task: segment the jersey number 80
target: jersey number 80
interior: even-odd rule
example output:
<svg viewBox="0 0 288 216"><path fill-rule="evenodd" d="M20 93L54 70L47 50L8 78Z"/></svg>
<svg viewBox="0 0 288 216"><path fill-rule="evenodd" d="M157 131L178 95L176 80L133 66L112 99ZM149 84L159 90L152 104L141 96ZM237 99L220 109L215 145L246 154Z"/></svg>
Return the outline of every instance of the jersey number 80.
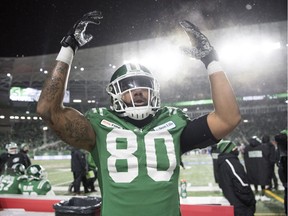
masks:
<svg viewBox="0 0 288 216"><path fill-rule="evenodd" d="M138 158L134 154L137 150L138 147L136 134L131 131L127 130L121 130L115 129L107 134L107 151L111 154L108 158L107 164L110 177L117 183L129 183L133 181L138 175L139 171L139 167ZM163 130L161 131L151 131L147 133L144 137L146 159L147 169L148 176L155 181L169 181L177 164L175 150L172 135L167 131ZM166 150L169 163L169 166L167 170L157 170L157 165L156 144L155 139L163 139ZM123 159L127 161L128 168L127 172L118 172L116 166L116 161L119 160L123 160ZM123 149L117 149L117 138L125 138L127 141L127 148Z"/></svg>

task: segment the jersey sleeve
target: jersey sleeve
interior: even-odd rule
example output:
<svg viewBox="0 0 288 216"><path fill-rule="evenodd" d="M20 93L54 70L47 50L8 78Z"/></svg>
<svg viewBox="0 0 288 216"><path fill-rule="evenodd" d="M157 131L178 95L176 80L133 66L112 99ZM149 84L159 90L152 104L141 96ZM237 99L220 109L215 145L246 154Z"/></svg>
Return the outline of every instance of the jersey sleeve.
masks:
<svg viewBox="0 0 288 216"><path fill-rule="evenodd" d="M41 194L46 194L47 192L51 190L51 185L49 181L47 180L41 180L38 185L37 188L37 189L40 195Z"/></svg>
<svg viewBox="0 0 288 216"><path fill-rule="evenodd" d="M204 148L210 146L219 142L221 140L217 140L212 134L208 125L207 120L207 114L198 118L193 120L189 120L181 135L181 152L182 154L191 150L199 148Z"/></svg>

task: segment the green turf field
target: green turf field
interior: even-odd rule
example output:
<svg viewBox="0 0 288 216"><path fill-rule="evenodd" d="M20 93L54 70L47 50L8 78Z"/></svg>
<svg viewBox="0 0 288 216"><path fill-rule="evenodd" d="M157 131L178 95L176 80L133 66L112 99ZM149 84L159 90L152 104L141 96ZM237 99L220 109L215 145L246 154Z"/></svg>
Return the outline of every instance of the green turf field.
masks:
<svg viewBox="0 0 288 216"><path fill-rule="evenodd" d="M185 170L181 168L180 175L180 179L185 179L187 182L189 187L194 188L203 188L203 191L199 190L188 191L188 196L196 196L200 197L207 196L222 196L222 192L218 189L218 185L214 181L212 160L210 155L204 154L192 154L188 155L184 155L182 158L185 166ZM55 191L56 195L70 195L66 189L73 179L72 174L70 167L70 160L32 160L32 164L40 164L46 169L48 174L48 178L53 186L64 187L64 191ZM282 203L276 199L268 195L272 200L265 202L258 201L256 208L256 215L271 216L284 215L284 208ZM273 191L273 194L283 199L283 190L279 191Z"/></svg>

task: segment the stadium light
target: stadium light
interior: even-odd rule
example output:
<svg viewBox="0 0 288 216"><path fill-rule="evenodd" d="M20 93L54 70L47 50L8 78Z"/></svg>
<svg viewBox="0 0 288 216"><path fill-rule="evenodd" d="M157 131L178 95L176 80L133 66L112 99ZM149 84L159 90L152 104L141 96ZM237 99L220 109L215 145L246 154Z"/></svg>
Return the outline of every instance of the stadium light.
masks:
<svg viewBox="0 0 288 216"><path fill-rule="evenodd" d="M276 42L267 41L263 42L261 47L262 51L266 52L270 52L274 50L276 50L281 48L281 46L280 42Z"/></svg>
<svg viewBox="0 0 288 216"><path fill-rule="evenodd" d="M183 61L183 56L180 51L179 46L177 46L168 42L163 41L162 43L159 43L151 49L143 50L141 56L136 58L135 57L124 61L124 64L129 63L138 63L146 66L152 71L156 72L159 77L166 79L168 79L175 75L179 70L180 66L183 64L182 59Z"/></svg>
<svg viewBox="0 0 288 216"><path fill-rule="evenodd" d="M218 54L220 58L221 59L229 61L240 61L245 64L255 60L255 56L259 57L260 56L268 55L272 53L272 52L281 48L281 46L280 42L278 42L272 41L268 39L260 40L256 37L255 38L251 37L244 37L236 39L238 38L229 40L229 42L224 44L220 46L218 50Z"/></svg>
<svg viewBox="0 0 288 216"><path fill-rule="evenodd" d="M80 99L73 99L73 102L76 103L81 103L83 101Z"/></svg>
<svg viewBox="0 0 288 216"><path fill-rule="evenodd" d="M141 54L138 55L134 53L131 58L124 61L124 64L129 62L132 63L139 63L148 67L156 76L160 82L170 80L175 77L177 81L179 73L183 74L191 71L190 68L197 69L198 71L200 65L197 65L199 61L191 58L187 58L181 51L179 47L186 46L190 43L185 34L185 38L181 36L179 40L171 37L167 37L167 40L163 38L150 46L151 47L143 47L139 44L139 49L141 49ZM234 68L239 70L245 68L254 69L255 65L262 68L262 64L259 64L259 59L266 62L267 57L272 63L275 56L275 51L281 49L281 43L272 38L267 37L260 35L245 35L239 36L230 34L228 42L227 40L220 42L214 44L220 59L224 63L233 64ZM196 62L191 64L191 60ZM108 65L111 67L112 64Z"/></svg>

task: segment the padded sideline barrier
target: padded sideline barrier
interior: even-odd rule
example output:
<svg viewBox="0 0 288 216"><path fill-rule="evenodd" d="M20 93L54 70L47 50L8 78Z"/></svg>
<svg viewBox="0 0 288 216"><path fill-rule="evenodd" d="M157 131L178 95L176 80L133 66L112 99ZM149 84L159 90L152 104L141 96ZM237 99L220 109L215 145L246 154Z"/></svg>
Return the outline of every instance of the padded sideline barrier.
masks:
<svg viewBox="0 0 288 216"><path fill-rule="evenodd" d="M60 199L52 199L51 197L47 198L47 196L45 199L41 197L35 197L31 198L23 197L17 196L19 197L2 197L1 195L0 200L0 209L11 208L19 209L23 209L26 211L45 212L54 212L53 205L61 201Z"/></svg>
<svg viewBox="0 0 288 216"><path fill-rule="evenodd" d="M63 200L68 200L70 197L60 197L56 196L55 199L51 197L23 197L17 196L0 196L0 210L10 208L18 208L26 210L24 211L45 212L54 212L53 205ZM233 210L233 206L209 205L201 205L185 204L181 204L181 210L182 216L189 216L193 215L202 216L234 216Z"/></svg>
<svg viewBox="0 0 288 216"><path fill-rule="evenodd" d="M189 216L193 215L200 216L234 216L234 210L233 206L229 206L213 205L193 205L181 204L180 207L182 216Z"/></svg>

